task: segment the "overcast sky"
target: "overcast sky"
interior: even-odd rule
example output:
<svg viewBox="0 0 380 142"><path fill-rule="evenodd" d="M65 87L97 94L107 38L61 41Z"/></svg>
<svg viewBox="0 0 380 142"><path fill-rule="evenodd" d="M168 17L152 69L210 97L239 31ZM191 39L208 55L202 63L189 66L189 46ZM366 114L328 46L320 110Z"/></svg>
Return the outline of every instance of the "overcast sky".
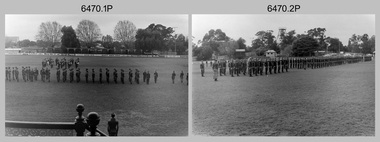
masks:
<svg viewBox="0 0 380 142"><path fill-rule="evenodd" d="M113 31L118 21L127 20L133 22L137 29L141 28L145 29L147 27L152 23L161 24L167 27L175 27L175 34L183 34L188 37L188 15L15 15L9 14L11 15L5 15L5 36L19 36L20 40L27 39L35 41L35 37L38 32L38 28L42 22L52 21L56 21L63 26L71 26L75 29L81 20L85 19L93 21L98 25L103 35L109 35L113 36Z"/></svg>
<svg viewBox="0 0 380 142"><path fill-rule="evenodd" d="M353 34L362 35L366 33L370 36L375 35L375 15L351 15L347 14L343 15L333 15L329 14L321 15L314 15L310 14L306 15L281 14L273 15L267 15L263 14L257 15L234 15L230 14L228 15L192 15L192 28L193 42L196 43L200 40L202 40L204 35L211 29L221 29L228 36L236 40L240 37L246 40L246 45L251 45L251 41L255 38L255 34L259 31L274 30L273 35L277 37L279 27L285 27L287 31L295 30L297 34L301 34L310 29L319 27L326 28L325 36L328 36L338 38L342 41L343 45L348 45L348 40Z"/></svg>

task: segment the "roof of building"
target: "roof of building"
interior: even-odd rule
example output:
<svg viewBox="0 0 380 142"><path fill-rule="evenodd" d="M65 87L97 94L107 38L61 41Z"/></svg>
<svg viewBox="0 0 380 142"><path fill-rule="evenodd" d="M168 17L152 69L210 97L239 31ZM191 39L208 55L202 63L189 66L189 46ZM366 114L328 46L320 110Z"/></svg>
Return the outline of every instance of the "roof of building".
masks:
<svg viewBox="0 0 380 142"><path fill-rule="evenodd" d="M274 52L275 54L275 51L273 50L267 50L266 53L273 53Z"/></svg>

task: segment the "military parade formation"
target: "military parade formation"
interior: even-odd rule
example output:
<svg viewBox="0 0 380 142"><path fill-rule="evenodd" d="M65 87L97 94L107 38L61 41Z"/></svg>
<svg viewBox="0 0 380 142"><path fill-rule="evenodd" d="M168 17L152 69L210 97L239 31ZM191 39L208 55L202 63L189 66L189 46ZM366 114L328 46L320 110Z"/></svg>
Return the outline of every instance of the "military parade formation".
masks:
<svg viewBox="0 0 380 142"><path fill-rule="evenodd" d="M363 61L363 57L356 57L283 57L269 58L265 57L255 58L242 59L222 60L216 60L210 62L210 65L213 71L213 77L214 81L217 81L218 76L227 76L227 67L230 77L238 76L246 76L246 75L251 77L256 76L275 74L287 72L291 69L302 69L306 70L308 68L314 69L327 67L339 65L355 63ZM200 65L201 72L201 76L204 77L205 71L205 67L209 66L206 60L206 64L202 61ZM369 59L365 58L365 62Z"/></svg>
<svg viewBox="0 0 380 142"><path fill-rule="evenodd" d="M71 82L69 83L78 82L76 83L82 82L81 76L82 72L79 66L80 61L78 57L75 61L72 57L67 62L65 58L60 59L59 60L57 56L54 63L52 58L47 58L43 59L41 69L39 70L35 67L26 66L22 66L21 75L24 82L33 82L38 81L38 77L39 75L42 82L51 82L51 71L54 67L55 62L56 70L56 81L59 82ZM93 67L90 72L88 68L86 68L84 74L84 83L98 83L102 84L105 83L109 84L112 83L110 69L105 68L105 77L103 82L103 69L100 67L97 74L96 71ZM18 67L6 67L6 81L14 81L19 82L19 71ZM126 72L122 69L118 69L114 68L112 74L114 84L119 84L117 83L126 84L125 76ZM129 69L128 74L128 80L129 84L140 84L140 70L136 69L135 70ZM146 70L142 74L142 79L143 83L150 84L151 80L151 73ZM159 74L156 69L152 75L154 79L154 83L157 83ZM175 84L176 75L174 70L172 76L172 83ZM181 83L183 83L184 76L184 72L181 70L180 79ZM188 72L186 76L187 86L188 84Z"/></svg>

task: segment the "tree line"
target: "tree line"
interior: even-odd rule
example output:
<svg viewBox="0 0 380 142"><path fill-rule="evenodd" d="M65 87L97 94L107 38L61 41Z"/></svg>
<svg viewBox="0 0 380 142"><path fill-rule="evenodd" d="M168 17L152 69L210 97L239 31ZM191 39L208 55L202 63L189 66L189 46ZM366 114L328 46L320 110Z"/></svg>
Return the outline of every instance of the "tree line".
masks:
<svg viewBox="0 0 380 142"><path fill-rule="evenodd" d="M197 44L194 43L192 48L193 56L196 56L197 60L207 60L211 59L213 54L220 55L225 55L229 57L234 58L235 49L244 49L248 52L251 52L255 56L263 56L267 50L275 50L279 55L288 56L314 56L317 51L322 51L326 53L336 53L345 52L362 53L366 54L371 53L375 50L375 35L369 37L369 34L358 35L354 34L349 39L348 45L344 46L339 39L325 35L326 29L318 27L319 28L313 28L302 34L296 34L296 30L291 30L287 32L280 32L279 36L277 37L273 35L273 30L263 30L256 32L255 37L251 42L251 46L246 46L246 40L240 37L239 39L235 40L229 37L220 29L211 29L204 35L203 39L198 41Z"/></svg>
<svg viewBox="0 0 380 142"><path fill-rule="evenodd" d="M168 51L174 51L178 54L187 54L188 38L182 34L174 34L175 30L171 27L167 27L161 24L150 24L146 29L137 29L135 25L130 21L126 20L118 22L114 28L114 35L103 35L99 27L95 22L88 20L81 20L75 30L72 26L63 26L57 22L44 22L40 24L38 31L35 37L36 41L32 41L28 39L22 40L16 43L6 42L6 48L15 46L22 47L29 47L34 46L48 48L59 47L63 49L70 48L93 48L101 46L107 49L124 49L130 51L137 51L146 52L159 51L163 52Z"/></svg>

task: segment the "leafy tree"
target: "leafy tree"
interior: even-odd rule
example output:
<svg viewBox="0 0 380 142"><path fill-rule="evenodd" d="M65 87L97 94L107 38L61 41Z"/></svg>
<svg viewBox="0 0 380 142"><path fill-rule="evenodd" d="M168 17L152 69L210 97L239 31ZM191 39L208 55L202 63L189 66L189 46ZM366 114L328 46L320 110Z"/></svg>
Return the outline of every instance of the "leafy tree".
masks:
<svg viewBox="0 0 380 142"><path fill-rule="evenodd" d="M174 32L173 28L164 26L165 25L157 24L151 24L145 29L138 29L136 34L136 38L135 45L137 50L147 51L150 52L154 50L163 51L167 51L169 50L168 45L169 42L172 37L172 33Z"/></svg>
<svg viewBox="0 0 380 142"><path fill-rule="evenodd" d="M291 56L293 53L293 48L292 44L290 44L286 46L282 51L282 55L284 55Z"/></svg>
<svg viewBox="0 0 380 142"><path fill-rule="evenodd" d="M367 48L369 49L366 49L366 53L368 53L370 50L370 53L374 53L372 52L375 51L375 38L376 40L375 35L371 36L371 37L368 41L368 45L367 43L368 47Z"/></svg>
<svg viewBox="0 0 380 142"><path fill-rule="evenodd" d="M326 30L327 29L323 28L318 27L318 28L311 29L307 31L307 35L311 37L312 37L317 40L318 44L320 45L318 49L319 50L326 50L327 52L327 46L325 42L326 37L327 38L325 34Z"/></svg>
<svg viewBox="0 0 380 142"><path fill-rule="evenodd" d="M251 46L253 49L257 49L261 47L264 47L264 44L261 39L257 38L253 40Z"/></svg>
<svg viewBox="0 0 380 142"><path fill-rule="evenodd" d="M107 49L111 49L113 46L113 40L112 36L108 35L104 36L103 35L101 43L103 47Z"/></svg>
<svg viewBox="0 0 380 142"><path fill-rule="evenodd" d="M169 48L173 51L176 51L178 55L179 54L188 54L184 52L187 50L188 46L188 41L187 37L186 37L182 34L177 35L176 33L169 41L168 44Z"/></svg>
<svg viewBox="0 0 380 142"><path fill-rule="evenodd" d="M48 42L41 40L37 40L36 42L36 46L41 47L50 47L49 42Z"/></svg>
<svg viewBox="0 0 380 142"><path fill-rule="evenodd" d="M290 51L289 49L294 41L297 39L295 30L292 30L290 31L284 35L283 34L283 38L281 42L278 46L279 46L281 54L286 55L290 55L290 53L291 49Z"/></svg>
<svg viewBox="0 0 380 142"><path fill-rule="evenodd" d="M198 47L194 49L194 52L197 57L196 59L199 61L200 60L208 60L212 58L213 51L211 47L209 45L205 45L207 46Z"/></svg>
<svg viewBox="0 0 380 142"><path fill-rule="evenodd" d="M266 31L259 31L255 34L256 38L252 41L252 46L255 50L256 48L256 54L260 56L263 55L264 55L265 51L269 50L273 50L279 53L280 49L275 41L275 37L272 30L268 30Z"/></svg>
<svg viewBox="0 0 380 142"><path fill-rule="evenodd" d="M219 52L220 52L218 48L222 42L227 42L231 39L220 29L216 29L218 30L211 29L208 33L207 32L203 38L202 43L203 44L207 44L211 47L212 51L219 54Z"/></svg>
<svg viewBox="0 0 380 142"><path fill-rule="evenodd" d="M36 42L32 41L28 40L30 39L25 39L21 41L20 41L17 43L19 47L26 47L35 46L36 44Z"/></svg>
<svg viewBox="0 0 380 142"><path fill-rule="evenodd" d="M298 39L293 42L293 55L298 56L313 56L315 51L316 51L319 45L316 39L313 38L309 36L305 36Z"/></svg>
<svg viewBox="0 0 380 142"><path fill-rule="evenodd" d="M238 45L238 49L247 49L246 45L245 44L246 41L241 37L236 41Z"/></svg>
<svg viewBox="0 0 380 142"><path fill-rule="evenodd" d="M128 49L134 49L134 43L136 39L136 34L137 30L135 25L130 21L126 20L122 21L119 21L115 27L114 30L114 34L115 40L119 41L122 44Z"/></svg>
<svg viewBox="0 0 380 142"><path fill-rule="evenodd" d="M68 47L73 48L80 48L80 44L79 40L76 35L75 30L71 27L73 26L65 26L63 27L62 27L61 31L63 34L63 36L61 38L61 44L62 42L61 48L64 49Z"/></svg>
<svg viewBox="0 0 380 142"><path fill-rule="evenodd" d="M39 40L44 41L47 45L49 47L53 47L59 43L61 39L62 34L61 31L62 26L57 22L55 21L51 22L49 22L41 23L41 25L39 27L38 34L36 35L36 39Z"/></svg>
<svg viewBox="0 0 380 142"><path fill-rule="evenodd" d="M264 56L266 51L270 50L269 49L269 48L263 46L256 49L256 55L260 56Z"/></svg>
<svg viewBox="0 0 380 142"><path fill-rule="evenodd" d="M80 21L76 29L76 32L79 39L80 40L83 42L84 46L88 47L88 48L96 46L95 42L101 38L101 31L97 24L95 22L88 20L83 20L81 21Z"/></svg>
<svg viewBox="0 0 380 142"><path fill-rule="evenodd" d="M337 38L327 38L326 40L328 44L327 46L328 50L328 51L338 53L342 50L343 50L343 45L341 41Z"/></svg>

